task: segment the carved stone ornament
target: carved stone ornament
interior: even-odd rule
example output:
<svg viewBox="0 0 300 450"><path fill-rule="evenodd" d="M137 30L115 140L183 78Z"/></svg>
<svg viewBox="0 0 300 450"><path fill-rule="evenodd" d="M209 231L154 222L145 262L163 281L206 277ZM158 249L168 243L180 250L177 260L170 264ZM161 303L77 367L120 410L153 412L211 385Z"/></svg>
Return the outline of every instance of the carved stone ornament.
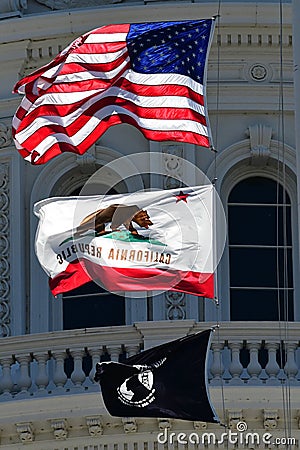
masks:
<svg viewBox="0 0 300 450"><path fill-rule="evenodd" d="M162 144L161 146L163 166L164 175L163 182L163 189L174 189L182 186L183 170L184 145L180 143L173 143L171 144ZM183 320L186 318L186 314L185 307L186 309L185 295L184 293L174 292L165 292L166 306L166 315L168 320Z"/></svg>
<svg viewBox="0 0 300 450"><path fill-rule="evenodd" d="M179 187L182 185L181 180L183 176L183 166L182 162L183 154L183 144L163 144L161 148L162 148L163 160L163 166L165 174L163 184L165 189L170 189Z"/></svg>
<svg viewBox="0 0 300 450"><path fill-rule="evenodd" d="M9 297L10 289L10 265L9 260L10 252L9 229L9 165L3 162L0 166L0 337L5 337L10 335L10 295Z"/></svg>
<svg viewBox="0 0 300 450"><path fill-rule="evenodd" d="M35 437L34 436L32 425L30 422L26 422L28 423L17 423L16 426L17 432L19 435L20 440L22 443L26 443L33 442Z"/></svg>
<svg viewBox="0 0 300 450"><path fill-rule="evenodd" d="M272 128L261 124L257 124L249 127L246 133L250 140L250 144L251 164L262 167L266 165L268 161L269 157L271 153L270 149L272 134Z"/></svg>
<svg viewBox="0 0 300 450"><path fill-rule="evenodd" d="M0 123L0 148L10 146L12 143L12 136L11 127L3 123Z"/></svg>
<svg viewBox="0 0 300 450"><path fill-rule="evenodd" d="M86 418L86 422L90 436L94 437L101 436L103 433L103 427L101 422L101 418L98 416L94 416L92 417L88 417Z"/></svg>
<svg viewBox="0 0 300 450"><path fill-rule="evenodd" d="M67 439L68 435L67 424L65 419L54 419L56 420L51 420L51 427L53 431L54 436L56 440L63 440Z"/></svg>
<svg viewBox="0 0 300 450"><path fill-rule="evenodd" d="M79 8L92 7L112 4L119 3L120 3L124 0L37 0L37 2L46 6L52 9L53 10L59 10L75 8Z"/></svg>
<svg viewBox="0 0 300 450"><path fill-rule="evenodd" d="M77 155L76 158L77 163L82 174L88 174L95 171L96 169L96 161L95 146L91 148L86 152L82 155Z"/></svg>
<svg viewBox="0 0 300 450"><path fill-rule="evenodd" d="M258 81L263 81L267 78L268 74L267 68L264 65L260 64L256 64L250 67L250 75L253 80Z"/></svg>
<svg viewBox="0 0 300 450"><path fill-rule="evenodd" d="M164 431L165 429L170 430L171 430L172 426L171 420L170 419L166 419L160 418L162 419L158 419L158 427L160 431Z"/></svg>
<svg viewBox="0 0 300 450"><path fill-rule="evenodd" d="M185 298L185 294L180 292L170 291L169 291L165 293L166 298L167 312L167 319L170 320L184 320L186 317L185 307L186 305Z"/></svg>
<svg viewBox="0 0 300 450"><path fill-rule="evenodd" d="M137 428L137 423L135 418L131 418L127 417L126 418L122 418L123 426L125 434L126 433L133 433L137 432L138 426Z"/></svg>
<svg viewBox="0 0 300 450"><path fill-rule="evenodd" d="M296 421L297 419L298 429L300 429L300 410L298 410L297 412Z"/></svg>
<svg viewBox="0 0 300 450"><path fill-rule="evenodd" d="M206 422L198 421L194 421L193 424L194 429L199 431L207 429L207 424Z"/></svg>
<svg viewBox="0 0 300 450"><path fill-rule="evenodd" d="M242 411L240 410L229 410L228 413L228 422L229 428L235 430L237 429L237 425L243 422L243 418Z"/></svg>
<svg viewBox="0 0 300 450"><path fill-rule="evenodd" d="M269 410L265 409L264 412L264 427L266 430L270 430L275 429L278 427L278 421L279 419L278 410Z"/></svg>

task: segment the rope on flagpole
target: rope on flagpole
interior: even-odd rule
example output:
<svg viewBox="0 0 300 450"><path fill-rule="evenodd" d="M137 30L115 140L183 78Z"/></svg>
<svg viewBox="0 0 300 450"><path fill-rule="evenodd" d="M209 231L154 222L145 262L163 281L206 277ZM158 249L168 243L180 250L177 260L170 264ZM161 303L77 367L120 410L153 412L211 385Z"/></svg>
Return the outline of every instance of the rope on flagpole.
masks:
<svg viewBox="0 0 300 450"><path fill-rule="evenodd" d="M213 209L214 219L214 223L216 223L216 211L217 179L218 181L217 172L217 163L219 128L219 108L220 86L220 54L221 38L220 29L221 7L221 0L218 0L218 4L217 13L214 17L216 21L217 39L217 72L216 95L216 110L215 133L215 143L216 147L211 147L211 150L214 154L214 173L212 181L211 179L214 191L213 199L214 205ZM214 302L216 310L216 324L215 331L219 349L221 346L220 329L221 309L220 311L221 305L218 293L218 271L216 266L215 273L215 295ZM222 371L222 355L220 355L219 361L220 385L221 391L222 413L223 417L220 423L227 433L228 426L226 418L226 413L224 389L224 383ZM214 247L216 248L215 240L217 239L217 233L214 233ZM225 445L227 450L228 450L228 441L227 439ZM214 251L214 255L216 256L216 251Z"/></svg>
<svg viewBox="0 0 300 450"><path fill-rule="evenodd" d="M285 131L284 108L283 69L283 9L282 0L279 0L279 18L280 23L279 28L280 44L279 48L280 54L280 73L279 98L278 136L280 136L280 145L278 146L277 159L277 196L276 200L277 204L276 221L277 226L276 233L276 241L277 253L276 257L277 263L277 297L278 321L280 340L279 348L281 368L284 369L284 365L287 355L286 343L288 342L289 334L289 328L288 321L289 315L288 294L287 289L288 285L287 258L287 231L286 188L285 145ZM287 438L291 435L291 398L289 373L287 373L286 381L282 378L281 382L285 436ZM279 247L280 243L279 226L280 177L280 168L282 165L282 206L283 260L283 314L281 313L280 282L280 262ZM290 449L291 445L286 438L286 449ZM280 149L282 153L282 161L280 165Z"/></svg>

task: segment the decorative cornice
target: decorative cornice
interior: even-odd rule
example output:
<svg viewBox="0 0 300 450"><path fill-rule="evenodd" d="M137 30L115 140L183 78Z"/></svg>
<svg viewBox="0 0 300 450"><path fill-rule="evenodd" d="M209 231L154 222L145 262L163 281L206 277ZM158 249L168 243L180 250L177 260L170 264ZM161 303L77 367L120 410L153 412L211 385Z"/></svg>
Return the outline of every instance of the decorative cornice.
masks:
<svg viewBox="0 0 300 450"><path fill-rule="evenodd" d="M61 10L78 8L93 7L98 7L100 6L120 3L124 0L35 0L39 3L44 5L53 10Z"/></svg>
<svg viewBox="0 0 300 450"><path fill-rule="evenodd" d="M218 437L222 431L219 424L206 424L206 422L196 421L192 423L174 419L136 418L123 418L111 417L105 410L101 396L88 394L84 395L58 396L53 397L49 396L43 400L31 397L21 403L6 401L1 416L1 445L9 444L7 448L21 442L25 444L32 442L40 443L38 448L61 448L72 450L75 441L83 440L86 447L95 445L95 438L105 447L110 444L114 448L123 448L124 442L146 443L155 440L159 433L166 433L169 437L172 432L196 433L200 436L204 433L215 433ZM264 399L261 395L261 389L254 386L249 390L246 386L246 394L238 387L231 388L224 385L226 404L234 404L237 400L237 392L242 398L238 399L240 407L244 399L244 409L226 409L222 412L227 418L228 432L237 433L253 432L262 437L267 432L274 436L285 437L283 428L278 426L279 417L283 417L284 410L260 408L265 398L274 399L274 403L280 401L281 394L279 387L264 388ZM298 427L299 417L299 409L295 408L297 395L297 388L293 388L291 395L295 400L291 409L290 436L298 440L300 436L300 431ZM212 401L221 413L222 407L219 400L219 386L211 390ZM60 412L63 408L65 416L63 419L48 419L50 412ZM26 423L12 418L23 417L26 409L30 418ZM248 404L246 398L250 398L252 403ZM80 401L80 409L75 409ZM88 411L94 413L90 415L85 415ZM101 411L101 414L95 414L97 410ZM219 448L213 445L209 448ZM39 402L34 406L35 401ZM52 441L52 445L48 442Z"/></svg>
<svg viewBox="0 0 300 450"><path fill-rule="evenodd" d="M269 28L261 27L257 26L256 30L244 27L243 29L241 28L234 32L232 32L232 26L221 26L219 34L216 34L215 39L218 44L222 46L239 47L263 47L265 46L269 48L276 45L277 49L280 44L280 37L276 28L267 27ZM285 29L285 31L282 37L282 45L286 47L292 47L292 31L290 27L290 30Z"/></svg>

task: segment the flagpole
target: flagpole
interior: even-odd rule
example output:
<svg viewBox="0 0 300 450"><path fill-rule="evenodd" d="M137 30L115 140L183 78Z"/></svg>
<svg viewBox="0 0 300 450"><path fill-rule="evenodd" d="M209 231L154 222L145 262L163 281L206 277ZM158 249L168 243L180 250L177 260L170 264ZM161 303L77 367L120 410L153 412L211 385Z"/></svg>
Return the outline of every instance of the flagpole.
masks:
<svg viewBox="0 0 300 450"><path fill-rule="evenodd" d="M294 73L294 97L295 119L295 135L296 157L296 168L297 190L297 201L298 221L298 225L297 229L299 230L300 222L300 125L300 58L300 31L299 27L300 19L300 0L293 0L292 4L293 45ZM300 255L300 238L298 241L298 255ZM299 312L295 311L297 319L298 313L300 316L300 307Z"/></svg>

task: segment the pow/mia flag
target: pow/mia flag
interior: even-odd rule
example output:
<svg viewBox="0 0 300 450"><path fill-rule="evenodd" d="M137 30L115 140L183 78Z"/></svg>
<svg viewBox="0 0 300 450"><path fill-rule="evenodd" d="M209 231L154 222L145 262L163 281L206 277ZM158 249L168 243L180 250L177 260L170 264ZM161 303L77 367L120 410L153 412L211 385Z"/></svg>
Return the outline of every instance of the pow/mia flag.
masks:
<svg viewBox="0 0 300 450"><path fill-rule="evenodd" d="M185 420L211 422L220 422L210 402L207 385L206 368L207 356L212 329L206 331L181 338L145 351L126 359L124 363L110 362L97 363L96 368L95 380L100 382L103 399L108 412L113 416L124 417L146 417L173 418Z"/></svg>

